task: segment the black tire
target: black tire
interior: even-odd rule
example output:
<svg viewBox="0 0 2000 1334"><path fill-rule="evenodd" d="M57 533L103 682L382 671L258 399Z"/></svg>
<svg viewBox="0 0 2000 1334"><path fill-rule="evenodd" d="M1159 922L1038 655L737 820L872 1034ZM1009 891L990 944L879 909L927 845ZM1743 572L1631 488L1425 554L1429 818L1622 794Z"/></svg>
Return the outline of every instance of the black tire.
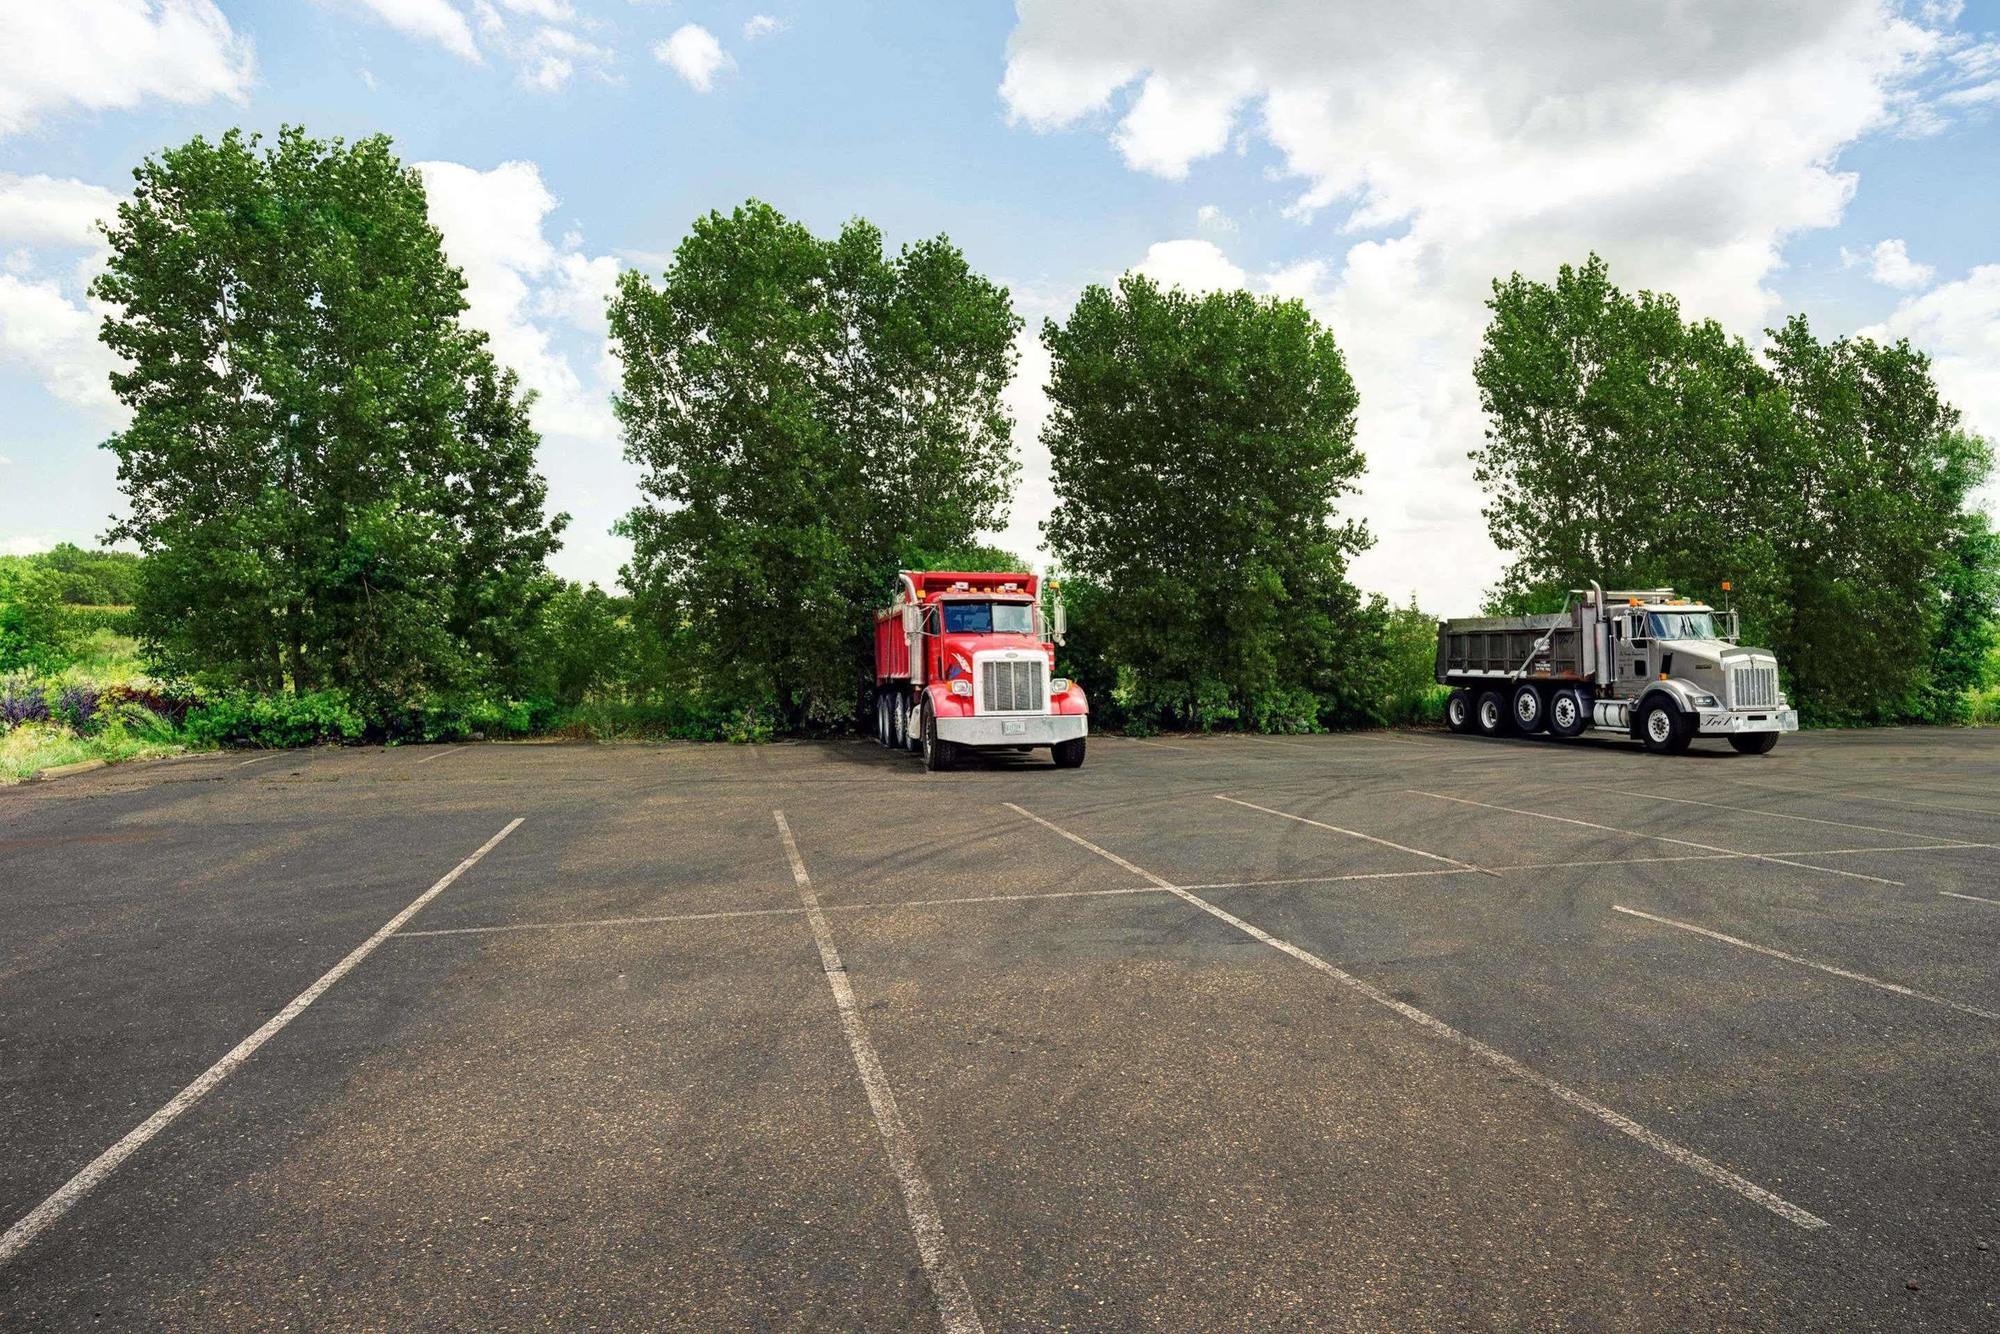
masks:
<svg viewBox="0 0 2000 1334"><path fill-rule="evenodd" d="M887 737L886 744L892 749L902 749L905 745L902 723L903 698L899 695L893 694L888 697L887 716Z"/></svg>
<svg viewBox="0 0 2000 1334"><path fill-rule="evenodd" d="M1539 686L1524 682L1515 687L1509 702L1511 723L1514 729L1524 735L1531 735L1544 731L1547 723L1547 698Z"/></svg>
<svg viewBox="0 0 2000 1334"><path fill-rule="evenodd" d="M1481 693L1477 698L1474 717L1474 726L1479 735L1491 737L1508 735L1510 729L1510 714L1508 698L1500 690L1490 689Z"/></svg>
<svg viewBox="0 0 2000 1334"><path fill-rule="evenodd" d="M876 738L878 745L886 748L890 746L889 729L889 709L891 698L887 693L878 693L876 705Z"/></svg>
<svg viewBox="0 0 2000 1334"><path fill-rule="evenodd" d="M1081 737L1057 743L1052 748L1053 760L1056 768L1071 769L1081 767L1084 762L1086 750L1086 739Z"/></svg>
<svg viewBox="0 0 2000 1334"><path fill-rule="evenodd" d="M1643 704L1637 719L1637 728L1640 740L1648 751L1658 754L1678 754L1687 750L1691 740L1691 729L1681 712L1671 701L1660 697L1656 697Z"/></svg>
<svg viewBox="0 0 2000 1334"><path fill-rule="evenodd" d="M1729 737L1730 744L1738 753L1760 755L1767 754L1776 747L1780 733L1772 732L1733 735Z"/></svg>
<svg viewBox="0 0 2000 1334"><path fill-rule="evenodd" d="M1463 734L1474 730L1474 701L1470 692L1461 688L1452 690L1445 703L1444 714L1447 727L1451 732Z"/></svg>
<svg viewBox="0 0 2000 1334"><path fill-rule="evenodd" d="M955 763L957 747L952 743L941 740L936 736L936 722L933 710L927 700L922 708L920 722L920 745L925 769L932 772L950 770Z"/></svg>
<svg viewBox="0 0 2000 1334"><path fill-rule="evenodd" d="M1568 688L1554 691L1548 702L1548 727L1551 734L1559 738L1568 739L1579 736L1591 725L1591 704L1579 689Z"/></svg>

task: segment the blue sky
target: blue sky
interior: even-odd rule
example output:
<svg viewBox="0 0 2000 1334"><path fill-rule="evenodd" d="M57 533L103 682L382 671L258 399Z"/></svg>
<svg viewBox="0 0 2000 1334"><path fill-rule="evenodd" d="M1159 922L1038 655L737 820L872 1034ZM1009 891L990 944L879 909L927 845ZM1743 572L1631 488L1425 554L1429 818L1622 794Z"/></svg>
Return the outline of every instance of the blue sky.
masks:
<svg viewBox="0 0 2000 1334"><path fill-rule="evenodd" d="M2000 17L1992 6L1835 0L1580 9L1557 0L1498 7L1276 0L1253 7L1201 0L995 4L717 4L694 0L79 0L0 14L0 550L93 539L119 504L111 460L97 443L118 425L82 284L94 256L88 226L125 188L137 160L192 135L297 123L322 136L387 132L425 173L448 254L467 271L474 318L542 396L537 412L554 503L576 516L559 570L611 584L624 551L607 527L636 497L604 401L616 375L604 352L600 298L620 266L658 270L694 215L757 195L823 231L863 214L897 242L944 231L1012 290L1031 325L1066 310L1079 288L1134 267L1191 287L1237 284L1303 299L1334 326L1364 395L1359 434L1371 471L1351 505L1377 533L1356 580L1443 613L1468 609L1498 571L1466 460L1482 423L1468 373L1487 281L1514 268L1538 275L1595 247L1626 285L1663 287L1747 336L1799 309L1823 332L1910 336L1937 356L1939 377L1979 430L2000 437ZM1043 361L1029 338L1012 394L1025 473L1005 542L1031 551L1051 497L1037 441Z"/></svg>

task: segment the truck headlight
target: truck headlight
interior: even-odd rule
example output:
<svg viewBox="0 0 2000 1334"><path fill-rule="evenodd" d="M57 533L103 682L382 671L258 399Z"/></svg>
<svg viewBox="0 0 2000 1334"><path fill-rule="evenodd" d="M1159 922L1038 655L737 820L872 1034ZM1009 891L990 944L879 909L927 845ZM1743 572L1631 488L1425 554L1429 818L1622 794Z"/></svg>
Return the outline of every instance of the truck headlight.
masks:
<svg viewBox="0 0 2000 1334"><path fill-rule="evenodd" d="M1692 698L1695 705L1699 708L1721 708L1721 701L1712 694L1702 693L1695 693Z"/></svg>
<svg viewBox="0 0 2000 1334"><path fill-rule="evenodd" d="M972 681L962 679L956 679L948 683L948 693L954 696L969 697L974 693Z"/></svg>
<svg viewBox="0 0 2000 1334"><path fill-rule="evenodd" d="M1052 677L1049 682L1049 692L1052 696L1065 693L1072 687L1069 678L1057 677Z"/></svg>

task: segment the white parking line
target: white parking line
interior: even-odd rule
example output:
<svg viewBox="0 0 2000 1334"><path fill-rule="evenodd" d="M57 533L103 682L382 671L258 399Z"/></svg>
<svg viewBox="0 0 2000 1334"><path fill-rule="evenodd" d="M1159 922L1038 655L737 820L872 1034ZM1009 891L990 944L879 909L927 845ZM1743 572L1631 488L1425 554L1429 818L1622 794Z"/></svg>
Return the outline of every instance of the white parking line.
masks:
<svg viewBox="0 0 2000 1334"><path fill-rule="evenodd" d="M439 894L523 823L523 817L517 817L446 873L395 916L153 1114L92 1161L0 1237L0 1266L7 1263L130 1157L231 1074Z"/></svg>
<svg viewBox="0 0 2000 1334"><path fill-rule="evenodd" d="M1762 854L1722 848L1689 840L1617 828L1579 819L1519 808L1515 808L1444 794L1406 788L1411 794L1481 808L1568 824L1631 837L1648 839L1709 852L1726 853L1743 858L1769 862L1897 887L1905 887L1903 882L1865 874L1817 866L1775 854Z"/></svg>
<svg viewBox="0 0 2000 1334"><path fill-rule="evenodd" d="M1246 921L1014 803L1005 803L1007 808L1170 893L1265 944L1317 970L1372 1001L1423 1027L1429 1032L1634 1139L1714 1183L1732 1191L1806 1230L1827 1227L1826 1221L1571 1088L1537 1072L1495 1048L1400 1000L1304 949L1265 932Z"/></svg>
<svg viewBox="0 0 2000 1334"><path fill-rule="evenodd" d="M1937 1005L1987 1020L2000 1020L2000 1013L1981 1009L1832 965L1820 963L1693 924L1614 904L1613 911L1678 929L1781 960L1868 985L1878 989Z"/></svg>
<svg viewBox="0 0 2000 1334"><path fill-rule="evenodd" d="M1946 812L1976 815L2000 821L2000 812L1988 809L1941 805L1933 802L1913 803L1843 791L1802 792L1797 790L1735 779L1740 785L1771 793L1825 801L1860 800L1923 812Z"/></svg>
<svg viewBox="0 0 2000 1334"><path fill-rule="evenodd" d="M1495 876L1496 872L1447 857L1413 848L1371 835L1248 802L1221 794L1215 794L1216 799L1257 811L1366 841L1470 871L1474 871Z"/></svg>
<svg viewBox="0 0 2000 1334"><path fill-rule="evenodd" d="M1941 895L2000 907L2000 899L1994 899L1950 891L1938 891Z"/></svg>
<svg viewBox="0 0 2000 1334"><path fill-rule="evenodd" d="M913 1235L947 1334L969 1334L984 1330L969 1292L953 1258L932 1191L922 1173L912 1138L901 1120L892 1089L863 1021L842 961L786 818L780 809L773 812L822 961L823 968L891 1166L900 1187Z"/></svg>
<svg viewBox="0 0 2000 1334"><path fill-rule="evenodd" d="M464 745L457 745L423 756L411 763L420 765L456 753L466 748Z"/></svg>
<svg viewBox="0 0 2000 1334"><path fill-rule="evenodd" d="M277 757L283 752L278 752L256 756L238 762L229 767L236 768L245 767L249 765L263 762Z"/></svg>
<svg viewBox="0 0 2000 1334"><path fill-rule="evenodd" d="M1607 788L1583 788L1579 786L1578 790L1593 790L1663 802L1696 806L1768 818L1810 823L1838 828L1881 833L1919 839L1935 836L1904 830L1872 826L1850 821L1838 821L1720 803L1631 790ZM1949 846L1978 846L1973 844L1957 842Z"/></svg>
<svg viewBox="0 0 2000 1334"><path fill-rule="evenodd" d="M807 907L730 910L676 914L541 921L398 932L397 939L443 936L490 934L537 930L556 930L699 922L758 917L808 915ZM1036 892L894 901L877 901L818 905L821 912L877 910L1058 899L1156 894L1162 891L1151 888L1108 889Z"/></svg>

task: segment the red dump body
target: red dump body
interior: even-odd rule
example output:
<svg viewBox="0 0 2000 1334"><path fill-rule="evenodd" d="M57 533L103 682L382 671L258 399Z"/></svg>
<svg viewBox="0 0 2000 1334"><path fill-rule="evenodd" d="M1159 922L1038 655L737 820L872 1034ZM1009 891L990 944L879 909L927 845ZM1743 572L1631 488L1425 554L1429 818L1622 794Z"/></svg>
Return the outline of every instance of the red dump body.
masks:
<svg viewBox="0 0 2000 1334"><path fill-rule="evenodd" d="M875 677L877 684L913 680L908 639L903 624L903 607L913 604L930 605L953 595L984 594L1039 603L1038 576L1026 573L921 572L904 572L902 593L895 604L875 614Z"/></svg>

